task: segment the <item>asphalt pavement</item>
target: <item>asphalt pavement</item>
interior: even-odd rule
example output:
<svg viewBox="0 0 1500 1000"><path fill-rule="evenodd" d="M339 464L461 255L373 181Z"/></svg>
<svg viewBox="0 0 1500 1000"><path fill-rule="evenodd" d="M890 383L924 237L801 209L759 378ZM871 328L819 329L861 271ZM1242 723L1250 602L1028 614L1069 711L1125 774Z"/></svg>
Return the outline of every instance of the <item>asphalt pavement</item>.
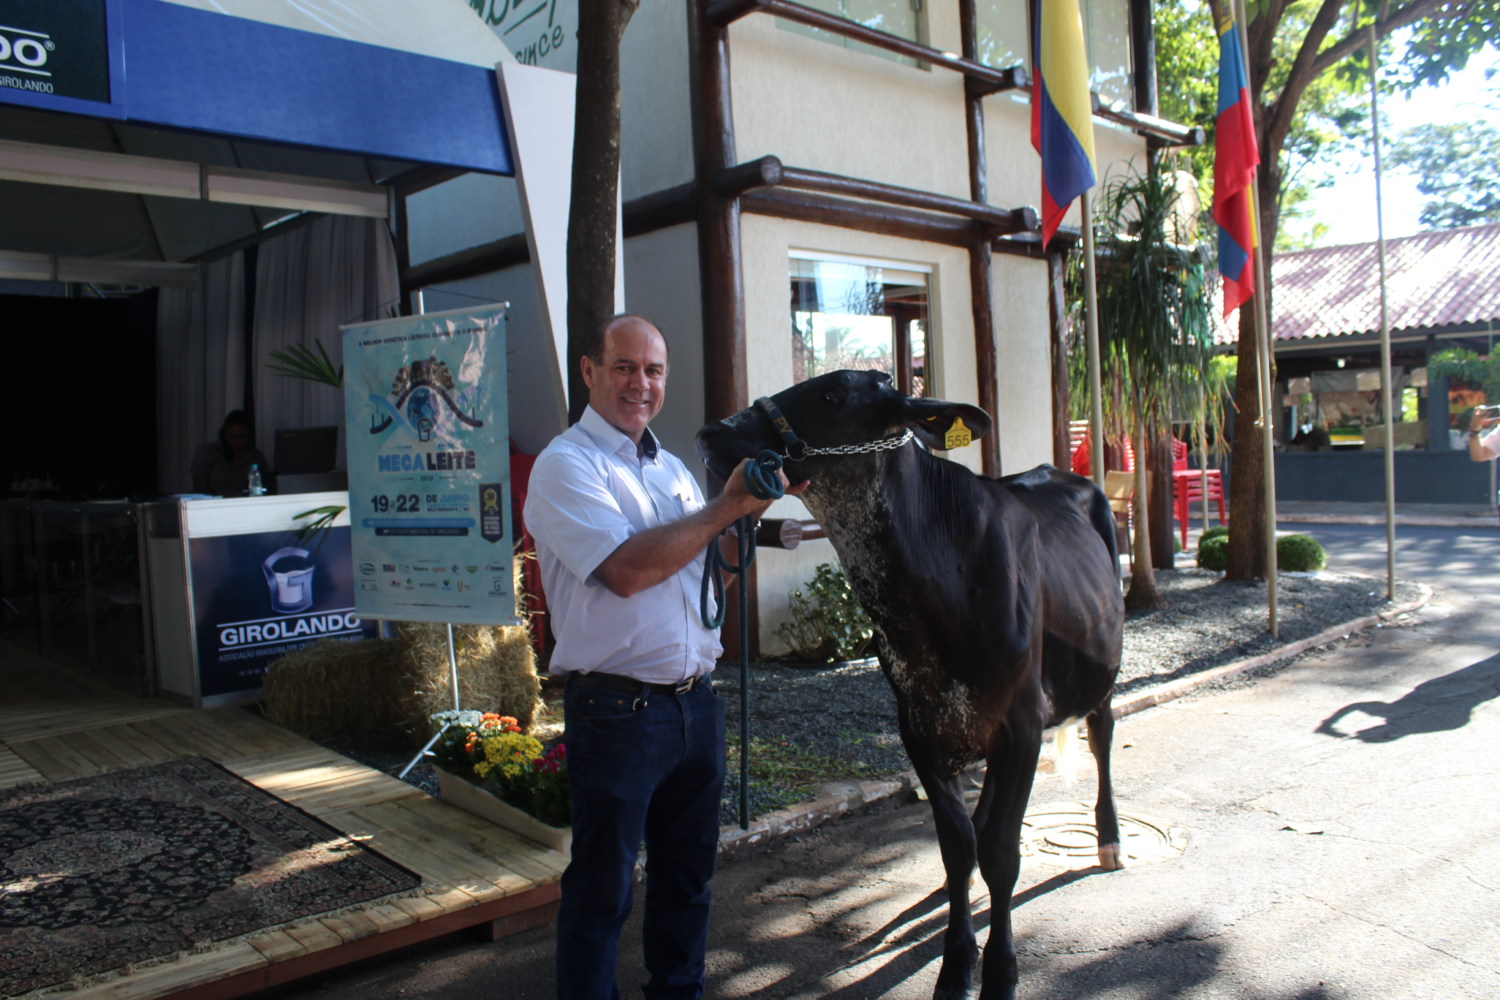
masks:
<svg viewBox="0 0 1500 1000"><path fill-rule="evenodd" d="M1237 680L1126 717L1116 729L1115 780L1132 863L1119 873L1091 868L1067 803L1093 801L1091 767L1071 786L1057 773L1040 774L1031 799L1037 828L1013 899L1023 998L1308 1000L1500 998L1500 593L1500 532L1494 520L1471 519L1457 526L1402 524L1397 528L1397 576L1431 585L1434 599L1412 615L1299 657L1268 676ZM904 795L806 833L728 855L716 879L708 997L924 1000L932 994L947 906L928 806ZM460 935L271 992L268 996L349 1000L387 997L528 1000L553 997L551 929L544 928L491 944ZM1308 530L1328 547L1332 567L1385 577L1385 531L1380 525L1284 522L1282 530ZM626 997L641 983L638 911L622 942L619 982ZM976 921L984 941L991 903L976 886Z"/></svg>

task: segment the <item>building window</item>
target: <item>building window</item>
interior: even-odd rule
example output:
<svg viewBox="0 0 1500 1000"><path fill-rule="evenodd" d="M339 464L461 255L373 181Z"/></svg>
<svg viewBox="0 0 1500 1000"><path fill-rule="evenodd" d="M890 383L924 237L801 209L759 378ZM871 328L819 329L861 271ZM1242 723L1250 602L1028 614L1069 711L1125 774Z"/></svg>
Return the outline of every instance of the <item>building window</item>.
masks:
<svg viewBox="0 0 1500 1000"><path fill-rule="evenodd" d="M845 257L798 251L790 258L793 366L795 382L840 369L877 370L890 374L899 390L911 396L926 396L929 337L929 268L919 265Z"/></svg>
<svg viewBox="0 0 1500 1000"><path fill-rule="evenodd" d="M1133 107L1128 0L1081 0L1087 52L1091 62L1090 88L1108 100ZM1001 70L1019 64L1031 66L1029 0L976 0L977 56L979 62Z"/></svg>
<svg viewBox="0 0 1500 1000"><path fill-rule="evenodd" d="M919 0L797 0L803 5L900 38L924 44L926 40ZM921 65L917 60L835 35L823 30L778 17L777 23L783 29L821 39L839 46L914 66Z"/></svg>

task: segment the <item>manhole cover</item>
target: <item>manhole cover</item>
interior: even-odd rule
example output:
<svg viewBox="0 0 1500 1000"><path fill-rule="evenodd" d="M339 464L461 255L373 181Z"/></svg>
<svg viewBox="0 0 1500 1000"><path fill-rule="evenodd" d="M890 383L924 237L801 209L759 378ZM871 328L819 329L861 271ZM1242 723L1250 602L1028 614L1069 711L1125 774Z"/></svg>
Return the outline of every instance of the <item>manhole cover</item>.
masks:
<svg viewBox="0 0 1500 1000"><path fill-rule="evenodd" d="M1097 838L1094 826L1093 808L1079 803L1065 802L1042 804L1032 807L1024 818L1021 839L1022 856L1046 863L1071 868L1086 867L1097 863ZM1171 828L1157 820L1121 812L1119 818L1122 840L1122 852L1127 864L1166 859L1180 854L1186 846L1183 830Z"/></svg>

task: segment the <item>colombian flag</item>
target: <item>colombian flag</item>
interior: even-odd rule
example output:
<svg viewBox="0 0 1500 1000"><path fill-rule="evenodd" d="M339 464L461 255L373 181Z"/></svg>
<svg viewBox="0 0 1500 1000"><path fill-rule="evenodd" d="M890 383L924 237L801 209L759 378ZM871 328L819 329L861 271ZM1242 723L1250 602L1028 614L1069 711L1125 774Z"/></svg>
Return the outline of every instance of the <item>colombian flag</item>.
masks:
<svg viewBox="0 0 1500 1000"><path fill-rule="evenodd" d="M1219 33L1220 55L1214 175L1214 201L1212 214L1219 227L1219 266L1223 279L1225 316L1237 308L1254 294L1254 271L1252 254L1258 242L1256 221L1250 197L1252 180L1259 161L1245 62L1236 25L1232 19L1221 24Z"/></svg>
<svg viewBox="0 0 1500 1000"><path fill-rule="evenodd" d="M1091 101L1081 15L1077 0L1038 0L1038 11L1034 20L1031 142L1042 157L1042 243L1045 248L1073 200L1093 186L1096 180Z"/></svg>

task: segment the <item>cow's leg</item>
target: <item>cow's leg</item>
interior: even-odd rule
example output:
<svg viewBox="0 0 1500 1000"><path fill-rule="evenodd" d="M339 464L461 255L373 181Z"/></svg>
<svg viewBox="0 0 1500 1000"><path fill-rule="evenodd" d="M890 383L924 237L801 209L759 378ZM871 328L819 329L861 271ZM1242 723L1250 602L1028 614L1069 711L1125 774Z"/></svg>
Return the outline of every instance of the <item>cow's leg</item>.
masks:
<svg viewBox="0 0 1500 1000"><path fill-rule="evenodd" d="M991 897L991 928L984 955L980 1000L1014 1000L1018 973L1012 930L1010 902L1019 873L1021 828L1040 752L1041 722L1019 721L1013 718L997 738L989 756L985 784L974 817L978 843L978 863Z"/></svg>
<svg viewBox="0 0 1500 1000"><path fill-rule="evenodd" d="M1114 723L1111 705L1111 693L1087 718L1090 749L1096 760L1098 790L1095 811L1099 864L1105 870L1117 870L1124 867L1120 833L1113 792L1111 773L1111 752Z"/></svg>
<svg viewBox="0 0 1500 1000"><path fill-rule="evenodd" d="M975 830L963 797L963 786L959 777L945 774L932 767L915 766L917 774L929 798L945 873L949 912L944 940L943 959L934 993L934 1000L961 1000L968 997L979 955L971 914L970 888L976 860Z"/></svg>

